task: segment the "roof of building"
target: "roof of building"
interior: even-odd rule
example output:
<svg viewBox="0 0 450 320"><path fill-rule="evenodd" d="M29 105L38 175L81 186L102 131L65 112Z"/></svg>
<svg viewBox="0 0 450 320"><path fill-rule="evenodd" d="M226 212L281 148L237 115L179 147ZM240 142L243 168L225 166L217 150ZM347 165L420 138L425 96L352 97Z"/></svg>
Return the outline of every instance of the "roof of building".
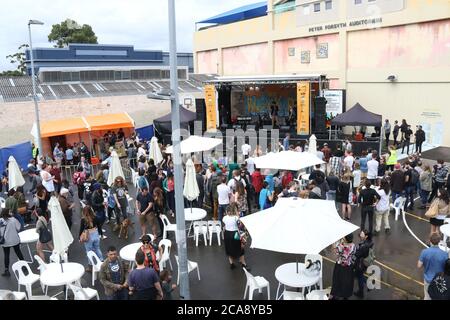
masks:
<svg viewBox="0 0 450 320"><path fill-rule="evenodd" d="M198 23L224 24L229 23L250 19L267 15L267 1L263 1L265 2L260 2L240 7L223 13L201 21L197 22Z"/></svg>

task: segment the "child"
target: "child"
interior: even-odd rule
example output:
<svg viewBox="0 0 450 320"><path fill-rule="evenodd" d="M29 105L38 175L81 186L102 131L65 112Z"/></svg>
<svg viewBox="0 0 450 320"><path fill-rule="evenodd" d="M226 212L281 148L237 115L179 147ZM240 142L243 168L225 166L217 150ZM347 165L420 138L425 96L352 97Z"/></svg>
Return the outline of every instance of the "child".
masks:
<svg viewBox="0 0 450 320"><path fill-rule="evenodd" d="M172 277L169 271L167 270L163 270L160 274L161 285L162 289L164 295L163 300L173 300L172 295L172 291L178 286L175 284L170 284Z"/></svg>
<svg viewBox="0 0 450 320"><path fill-rule="evenodd" d="M361 172L359 163L355 163L355 169L353 172L353 193L357 194L357 189L360 187L361 183L362 172Z"/></svg>

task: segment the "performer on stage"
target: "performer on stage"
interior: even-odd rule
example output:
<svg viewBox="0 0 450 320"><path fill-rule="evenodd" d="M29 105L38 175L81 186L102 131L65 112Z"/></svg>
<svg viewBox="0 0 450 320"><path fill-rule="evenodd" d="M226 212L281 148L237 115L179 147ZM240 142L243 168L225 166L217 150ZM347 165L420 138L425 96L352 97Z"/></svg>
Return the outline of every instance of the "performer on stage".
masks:
<svg viewBox="0 0 450 320"><path fill-rule="evenodd" d="M278 124L278 118L279 108L276 102L272 100L271 111L272 127L275 128L275 125Z"/></svg>

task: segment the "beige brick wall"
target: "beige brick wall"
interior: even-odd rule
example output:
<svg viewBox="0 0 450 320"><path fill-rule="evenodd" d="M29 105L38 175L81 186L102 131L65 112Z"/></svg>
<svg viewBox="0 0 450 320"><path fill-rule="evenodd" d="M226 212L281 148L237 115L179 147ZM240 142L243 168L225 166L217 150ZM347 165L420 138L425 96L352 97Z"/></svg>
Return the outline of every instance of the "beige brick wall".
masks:
<svg viewBox="0 0 450 320"><path fill-rule="evenodd" d="M43 101L39 102L40 120L43 121L54 120L66 118L113 113L128 112L130 116L134 119L137 127L141 127L147 125L152 124L153 119L157 118L170 112L170 103L165 101L148 100L145 95L130 95L128 96L117 96L105 97ZM22 142L27 141L31 141L32 137L30 133L35 117L34 106L34 102L20 102L18 103L0 103L0 147ZM191 94L195 98L202 98L202 93Z"/></svg>

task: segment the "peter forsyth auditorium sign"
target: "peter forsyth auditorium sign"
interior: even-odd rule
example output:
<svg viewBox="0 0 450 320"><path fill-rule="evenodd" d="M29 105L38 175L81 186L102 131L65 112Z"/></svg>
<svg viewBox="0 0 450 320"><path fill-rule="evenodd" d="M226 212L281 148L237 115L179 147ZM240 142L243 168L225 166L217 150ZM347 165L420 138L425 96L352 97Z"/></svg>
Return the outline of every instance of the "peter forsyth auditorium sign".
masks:
<svg viewBox="0 0 450 320"><path fill-rule="evenodd" d="M330 30L351 27L369 25L377 24L382 23L382 18L374 18L372 19L365 19L352 21L348 22L332 24L329 24L321 26L313 27L309 28L309 32L316 32L326 30Z"/></svg>

